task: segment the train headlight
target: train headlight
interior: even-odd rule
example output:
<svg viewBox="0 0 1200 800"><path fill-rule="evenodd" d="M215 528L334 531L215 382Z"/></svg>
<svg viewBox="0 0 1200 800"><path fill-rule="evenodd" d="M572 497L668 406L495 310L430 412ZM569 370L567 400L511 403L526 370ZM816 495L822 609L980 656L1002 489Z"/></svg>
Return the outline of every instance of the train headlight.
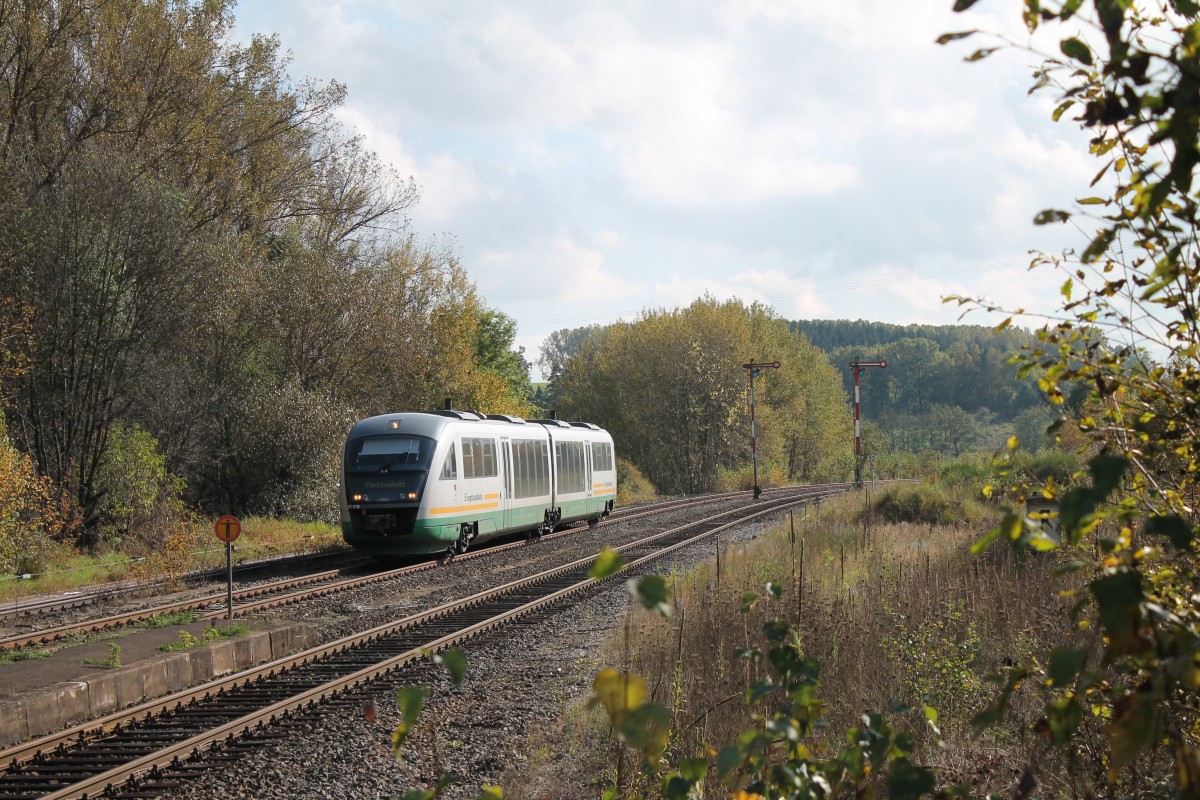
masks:
<svg viewBox="0 0 1200 800"><path fill-rule="evenodd" d="M365 497L361 494L355 494L352 496L352 500L357 503L358 502L362 502Z"/></svg>
<svg viewBox="0 0 1200 800"><path fill-rule="evenodd" d="M412 500L416 500L418 496L418 492L408 492L407 495L407 499Z"/></svg>

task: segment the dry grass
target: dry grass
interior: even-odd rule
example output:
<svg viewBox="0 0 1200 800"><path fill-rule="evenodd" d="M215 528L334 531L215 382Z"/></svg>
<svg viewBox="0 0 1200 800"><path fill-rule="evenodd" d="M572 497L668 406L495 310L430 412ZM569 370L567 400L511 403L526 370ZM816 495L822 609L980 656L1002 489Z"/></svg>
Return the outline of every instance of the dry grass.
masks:
<svg viewBox="0 0 1200 800"><path fill-rule="evenodd" d="M797 633L804 653L820 660L829 734L815 746L835 754L846 729L858 725L863 712L912 707L896 717L910 724L918 743L920 760L939 768L943 783L971 782L973 797L1010 788L1028 764L1036 764L1038 781L1051 792L1071 796L1073 765L1048 749L1041 737L1024 732L1040 711L1031 698L1016 696L1010 726L973 740L968 722L996 691L983 677L1031 655L1080 639L1057 592L1066 588L1051 556L1021 555L1001 545L974 557L968 549L987 527L879 523L862 514L862 496L850 496L801 513L750 543L721 544L721 556L673 578L674 616L668 621L640 611L631 614L625 632L612 642L606 661L645 676L655 701L674 711L674 733L668 757L688 757L731 742L754 721L743 700L746 687L769 673L737 655L739 649L763 647L762 624L776 618L786 619ZM946 747L939 747L924 721L923 707L936 707ZM521 785L547 785L544 774L532 782L524 775L511 783L513 797L523 797ZM591 746L611 748L603 724L582 728L601 739ZM766 600L768 580L784 587L780 601ZM748 595L760 596L745 613ZM589 749L575 742L572 750Z"/></svg>
<svg viewBox="0 0 1200 800"><path fill-rule="evenodd" d="M26 578L19 576L0 576L0 602L12 602L25 596L77 589L86 586L135 578L172 577L190 571L217 568L225 563L225 546L214 537L211 521L200 521L169 537L154 550L133 555L117 551L88 556L66 550L42 573ZM235 545L235 563L277 555L322 551L343 546L340 528L319 522L306 523L257 517L242 519L242 533Z"/></svg>

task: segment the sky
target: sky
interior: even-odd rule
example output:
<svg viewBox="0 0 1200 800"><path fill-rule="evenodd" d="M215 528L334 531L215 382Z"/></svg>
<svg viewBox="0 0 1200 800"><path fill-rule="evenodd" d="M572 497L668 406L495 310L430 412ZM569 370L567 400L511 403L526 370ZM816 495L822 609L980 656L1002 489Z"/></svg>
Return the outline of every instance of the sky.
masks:
<svg viewBox="0 0 1200 800"><path fill-rule="evenodd" d="M1087 246L1085 232L1061 226L1034 227L1034 214L1085 195L1099 164L1086 153L1087 136L1072 121L1051 122L1052 96L1027 95L1037 57L1017 48L971 64L963 59L987 41L934 44L940 34L972 28L998 31L1027 44L1018 0L981 0L968 15L952 13L952 0L572 0L424 0L238 0L234 38L278 34L293 80L339 81L349 93L337 117L401 176L415 179L422 197L409 216L418 236L449 237L486 303L517 320L517 342L535 366L541 342L552 330L635 319L645 309L684 307L701 295L764 302L786 319L862 319L900 324L958 322L962 309L941 300L951 294L985 297L1007 307L1052 311L1063 275L1028 268L1031 249L1055 253ZM973 311L963 322L994 325L1004 318Z"/></svg>

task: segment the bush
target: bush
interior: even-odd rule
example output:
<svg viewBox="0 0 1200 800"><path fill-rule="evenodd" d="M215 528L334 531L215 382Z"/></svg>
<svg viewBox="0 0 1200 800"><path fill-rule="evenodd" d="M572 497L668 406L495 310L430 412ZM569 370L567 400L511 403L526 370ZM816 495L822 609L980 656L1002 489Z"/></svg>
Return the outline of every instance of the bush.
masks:
<svg viewBox="0 0 1200 800"><path fill-rule="evenodd" d="M158 451L158 441L153 435L136 425L126 427L118 423L109 432L108 445L97 471L97 488L101 498L98 508L99 521L96 543L132 543L135 550L153 551L170 536L187 525L186 514L181 497L186 481L167 470L165 456Z"/></svg>
<svg viewBox="0 0 1200 800"><path fill-rule="evenodd" d="M961 491L957 492L930 484L920 484L890 488L880 493L870 510L884 521L890 523L910 523L932 525L938 524L945 525L966 524L976 522L982 518L982 507L977 503L964 497Z"/></svg>
<svg viewBox="0 0 1200 800"><path fill-rule="evenodd" d="M753 464L726 470L719 469L718 490L723 491L730 491L751 490L754 486L754 479ZM763 487L774 487L787 485L788 481L784 470L774 465L760 463L758 471L758 486Z"/></svg>
<svg viewBox="0 0 1200 800"><path fill-rule="evenodd" d="M658 492L652 483L630 462L618 456L616 460L618 490L617 499L618 505L652 501L657 498Z"/></svg>
<svg viewBox="0 0 1200 800"><path fill-rule="evenodd" d="M77 515L69 498L47 478L38 475L31 459L16 449L9 440L4 420L0 414L0 572L7 574L39 573L44 571L50 562L64 548L55 539L66 535L77 523Z"/></svg>

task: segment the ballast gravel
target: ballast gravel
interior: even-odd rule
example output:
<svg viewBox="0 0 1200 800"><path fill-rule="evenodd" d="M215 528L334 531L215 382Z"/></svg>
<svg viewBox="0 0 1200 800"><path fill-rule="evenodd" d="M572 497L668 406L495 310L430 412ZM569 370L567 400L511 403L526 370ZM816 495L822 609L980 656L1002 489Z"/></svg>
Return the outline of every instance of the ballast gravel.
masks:
<svg viewBox="0 0 1200 800"><path fill-rule="evenodd" d="M430 785L439 774L456 773L463 781L442 793L447 798L476 798L482 785L504 785L505 777L527 761L529 735L556 729L565 708L573 701L590 696L592 675L605 666L605 647L624 620L631 600L621 583L516 627L509 627L465 646L469 671L463 684L455 688L441 667L420 667L406 684L429 687L430 693L416 732L396 759L389 736L400 721L393 690L379 691L322 716L308 731L240 758L235 766L210 770L190 786L165 796L185 800L236 800L256 798L344 798L351 800L400 797L408 791ZM661 564L664 570L712 555L704 545L682 551L673 561ZM753 538L762 528L756 524L730 533L729 542Z"/></svg>
<svg viewBox="0 0 1200 800"><path fill-rule="evenodd" d="M455 772L463 782L444 791L446 798L475 798L484 784L503 785L506 776L526 762L530 734L555 730L568 703L590 696L593 673L606 666L605 647L623 621L631 601L622 583L614 582L596 593L463 645L468 662L466 681L456 688L442 668L425 664L407 672L400 685L426 686L430 692L416 731L397 758L392 751L391 732L400 722L394 686L369 689L362 696L325 710L307 729L239 756L232 765L210 768L190 784L162 796L184 800L249 800L284 797L294 800L392 798L431 785L438 775ZM632 522L513 550L492 558L459 561L441 569L294 606L276 614L314 623L328 640L359 631L507 582L545 565L595 555L602 546L645 535L641 523ZM663 571L712 556L712 543L683 549L657 568ZM764 525L753 522L721 536L726 543L755 537ZM680 513L677 522L654 521L658 531L697 515Z"/></svg>

